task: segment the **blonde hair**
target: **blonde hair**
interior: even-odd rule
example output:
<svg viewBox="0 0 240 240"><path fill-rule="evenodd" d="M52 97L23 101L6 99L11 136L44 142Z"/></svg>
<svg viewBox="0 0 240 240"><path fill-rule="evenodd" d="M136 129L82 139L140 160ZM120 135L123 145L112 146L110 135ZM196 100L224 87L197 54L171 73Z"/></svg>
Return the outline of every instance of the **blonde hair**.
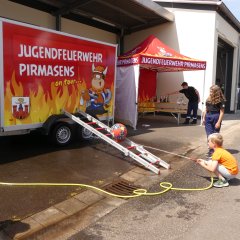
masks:
<svg viewBox="0 0 240 240"><path fill-rule="evenodd" d="M208 137L208 140L220 147L223 145L223 138L221 134L217 133L212 133L214 134L210 134Z"/></svg>
<svg viewBox="0 0 240 240"><path fill-rule="evenodd" d="M210 91L211 89L209 97L207 98L207 102L209 102L213 104L216 104L221 102L226 101L224 94L223 94L221 89L218 85L214 85L210 87Z"/></svg>

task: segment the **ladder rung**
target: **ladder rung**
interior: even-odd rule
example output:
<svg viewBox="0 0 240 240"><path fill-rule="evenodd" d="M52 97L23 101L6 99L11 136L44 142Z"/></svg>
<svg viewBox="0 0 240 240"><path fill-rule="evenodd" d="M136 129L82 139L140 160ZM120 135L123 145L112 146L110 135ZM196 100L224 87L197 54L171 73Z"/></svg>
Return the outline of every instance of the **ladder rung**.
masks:
<svg viewBox="0 0 240 240"><path fill-rule="evenodd" d="M98 128L94 128L97 130L103 130L105 128L100 127Z"/></svg>
<svg viewBox="0 0 240 240"><path fill-rule="evenodd" d="M161 164L161 165L165 165L166 168L169 168L169 164L166 163L162 161L162 160L150 153L146 150L140 145L134 143L128 139L126 137L125 142L125 147L122 145L118 143L120 142L112 140L111 128L108 126L99 121L90 115L80 111L77 111L86 118L89 122L85 122L78 117L75 116L64 110L65 115L66 115L74 121L81 125L103 140L110 144L125 154L125 156L129 156L130 157L150 170L157 174L160 174L160 170L156 167L154 165L155 161L159 159ZM129 150L134 148L141 153L137 154ZM105 134L97 130L100 130L103 129L107 131L109 133ZM88 126L90 125L97 125L95 129L93 126ZM163 162L164 164L161 163Z"/></svg>
<svg viewBox="0 0 240 240"><path fill-rule="evenodd" d="M137 147L135 146L128 146L127 149L135 149Z"/></svg>
<svg viewBox="0 0 240 240"><path fill-rule="evenodd" d="M94 122L89 122L86 124L91 125L97 124Z"/></svg>

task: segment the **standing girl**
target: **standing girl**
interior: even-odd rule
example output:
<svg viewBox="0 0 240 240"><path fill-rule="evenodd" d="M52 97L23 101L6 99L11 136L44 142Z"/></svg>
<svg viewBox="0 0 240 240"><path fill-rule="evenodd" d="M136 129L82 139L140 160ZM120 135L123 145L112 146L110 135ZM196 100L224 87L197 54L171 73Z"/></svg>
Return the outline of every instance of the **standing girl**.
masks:
<svg viewBox="0 0 240 240"><path fill-rule="evenodd" d="M207 136L207 138L210 134L214 133L218 133L220 132L221 124L224 114L225 102L226 100L222 92L221 88L217 85L214 85L210 87L210 94L206 101L206 109L203 114L203 124L205 124L205 128ZM214 152L210 149L208 155L209 153L209 158L212 154Z"/></svg>

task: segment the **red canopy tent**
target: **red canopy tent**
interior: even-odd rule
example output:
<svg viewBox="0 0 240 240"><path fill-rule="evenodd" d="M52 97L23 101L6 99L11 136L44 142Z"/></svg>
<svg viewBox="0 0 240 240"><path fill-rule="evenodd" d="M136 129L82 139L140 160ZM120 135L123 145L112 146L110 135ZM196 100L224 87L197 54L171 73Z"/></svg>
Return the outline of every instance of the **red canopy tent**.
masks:
<svg viewBox="0 0 240 240"><path fill-rule="evenodd" d="M118 57L118 61L117 66L120 67L133 65L140 64L142 68L145 68L153 70L157 70L163 72L183 71L194 70L205 70L206 66L206 62L191 58L183 55L177 52L166 45L153 35L151 35L141 43L131 50L121 56Z"/></svg>
<svg viewBox="0 0 240 240"><path fill-rule="evenodd" d="M131 50L118 57L117 68L115 110L115 118L135 128L137 123L137 105L140 98L149 98L153 89L156 89L156 72L163 72L189 71L198 70L206 70L206 62L191 58L183 55L170 48L153 35L150 35L148 38ZM142 89L139 89L139 80L141 83Z"/></svg>

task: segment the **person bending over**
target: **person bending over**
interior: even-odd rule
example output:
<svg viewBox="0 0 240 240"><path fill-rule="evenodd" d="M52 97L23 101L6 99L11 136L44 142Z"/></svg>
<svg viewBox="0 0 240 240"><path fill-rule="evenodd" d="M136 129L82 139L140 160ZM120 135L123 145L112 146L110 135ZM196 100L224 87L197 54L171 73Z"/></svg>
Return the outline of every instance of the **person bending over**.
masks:
<svg viewBox="0 0 240 240"><path fill-rule="evenodd" d="M200 98L199 93L194 87L188 86L188 83L186 82L184 82L181 84L182 88L183 89L169 93L166 95L171 95L179 93L183 93L189 101L188 103L187 114L185 121L183 124L189 124L189 122L191 118L191 112L193 112L193 119L191 123L192 124L197 124L197 117L198 103L200 102Z"/></svg>

